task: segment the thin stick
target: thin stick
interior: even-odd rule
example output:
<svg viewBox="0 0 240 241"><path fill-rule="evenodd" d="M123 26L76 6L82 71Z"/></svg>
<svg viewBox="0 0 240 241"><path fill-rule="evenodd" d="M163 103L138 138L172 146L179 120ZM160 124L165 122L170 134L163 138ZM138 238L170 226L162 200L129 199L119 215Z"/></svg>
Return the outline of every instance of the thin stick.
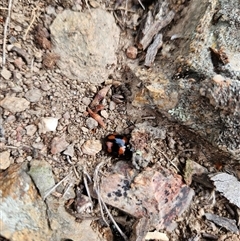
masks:
<svg viewBox="0 0 240 241"><path fill-rule="evenodd" d="M87 193L88 196L91 203L91 213L93 210L93 203L90 193L87 180L85 173L83 176L84 185L86 189Z"/></svg>
<svg viewBox="0 0 240 241"><path fill-rule="evenodd" d="M109 216L109 217L117 229L118 231L124 239L126 241L128 240L127 236L126 236L115 221L109 210L106 205L104 201L103 201L101 196L99 195L101 201L106 211Z"/></svg>
<svg viewBox="0 0 240 241"><path fill-rule="evenodd" d="M106 224L108 227L109 225L108 223L104 216L103 208L102 207L102 203L99 190L98 174L100 167L104 164L105 164L104 162L100 162L96 167L94 173L94 179L93 177L94 185L94 189L97 195L100 208L101 215L103 219L103 220Z"/></svg>
<svg viewBox="0 0 240 241"><path fill-rule="evenodd" d="M71 186L72 188L73 184L72 181L67 187L65 191L64 192L63 197L62 195L63 199L65 197L67 193Z"/></svg>
<svg viewBox="0 0 240 241"><path fill-rule="evenodd" d="M73 170L77 178L80 179L79 173L77 171L74 165L73 166Z"/></svg>
<svg viewBox="0 0 240 241"><path fill-rule="evenodd" d="M145 9L145 8L141 1L142 0L138 0L139 3L143 9L144 11Z"/></svg>
<svg viewBox="0 0 240 241"><path fill-rule="evenodd" d="M173 167L179 172L180 172L179 168L175 165L165 153L154 147L154 148L164 156L170 164L172 164Z"/></svg>
<svg viewBox="0 0 240 241"><path fill-rule="evenodd" d="M70 173L59 182L48 191L45 195L43 199L45 200L60 184L68 178L70 178L68 177L72 174L72 170Z"/></svg>
<svg viewBox="0 0 240 241"><path fill-rule="evenodd" d="M32 10L31 19L32 17L30 24L28 26L28 28L27 28L25 33L23 37L23 40L26 40L27 35L31 28L33 24L34 23L37 16L36 11L40 9L38 8L41 6L37 5L37 7L36 7Z"/></svg>
<svg viewBox="0 0 240 241"><path fill-rule="evenodd" d="M73 165L73 162L71 162L69 155L66 155L66 158L69 164L72 165Z"/></svg>
<svg viewBox="0 0 240 241"><path fill-rule="evenodd" d="M94 174L94 187L98 197L100 208L103 205L109 217L117 229L118 231L124 239L126 241L128 240L127 236L126 236L115 221L108 208L102 198L100 194L100 190L99 186L98 175L99 169L107 162L100 162L95 169ZM106 217L102 216L105 222L106 222L105 218ZM102 215L103 215L103 211L101 210Z"/></svg>
<svg viewBox="0 0 240 241"><path fill-rule="evenodd" d="M92 14L90 7L87 0L85 0L86 5L89 11L91 16L93 17Z"/></svg>
<svg viewBox="0 0 240 241"><path fill-rule="evenodd" d="M137 11L130 10L123 7L119 7L115 8L106 8L106 10L110 11L123 10L131 13L135 13Z"/></svg>
<svg viewBox="0 0 240 241"><path fill-rule="evenodd" d="M6 63L6 50L7 34L8 26L10 23L11 10L12 6L12 0L9 0L8 10L8 14L5 22L4 31L3 36L4 34L3 43L3 50L2 61L2 65L3 67Z"/></svg>
<svg viewBox="0 0 240 241"><path fill-rule="evenodd" d="M92 180L90 176L86 170L85 169L84 167L83 172L87 177L90 182L92 182Z"/></svg>

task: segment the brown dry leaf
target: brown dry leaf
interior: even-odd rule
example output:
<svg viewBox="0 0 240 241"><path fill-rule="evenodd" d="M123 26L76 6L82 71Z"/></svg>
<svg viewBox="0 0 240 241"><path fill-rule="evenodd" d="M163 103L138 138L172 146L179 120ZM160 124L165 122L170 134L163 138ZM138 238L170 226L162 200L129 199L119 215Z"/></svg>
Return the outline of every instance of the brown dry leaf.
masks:
<svg viewBox="0 0 240 241"><path fill-rule="evenodd" d="M100 115L99 116L96 112L95 114L88 106L87 110L91 117L95 119L101 126L101 127L106 128L106 126L103 120Z"/></svg>

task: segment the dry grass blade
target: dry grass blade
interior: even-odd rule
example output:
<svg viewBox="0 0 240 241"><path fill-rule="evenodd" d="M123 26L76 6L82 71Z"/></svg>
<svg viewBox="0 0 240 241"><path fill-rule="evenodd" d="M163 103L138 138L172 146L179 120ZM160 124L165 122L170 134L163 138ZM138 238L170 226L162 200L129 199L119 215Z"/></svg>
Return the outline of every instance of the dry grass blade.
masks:
<svg viewBox="0 0 240 241"><path fill-rule="evenodd" d="M26 40L27 35L33 25L33 24L35 21L37 17L37 10L38 12L41 8L41 5L43 4L37 3L37 5L32 11L30 24L28 26L23 37L23 40Z"/></svg>
<svg viewBox="0 0 240 241"><path fill-rule="evenodd" d="M89 5L87 0L85 0L85 3L88 9L91 16L92 16L92 13Z"/></svg>
<svg viewBox="0 0 240 241"><path fill-rule="evenodd" d="M69 190L73 185L72 181L70 184L68 184L67 188L66 188L62 197L64 198L67 194Z"/></svg>
<svg viewBox="0 0 240 241"><path fill-rule="evenodd" d="M143 9L144 11L145 9L145 8L141 1L142 0L138 0L139 3Z"/></svg>
<svg viewBox="0 0 240 241"><path fill-rule="evenodd" d="M86 177L90 178L88 177L90 177L88 173L87 174L86 170L83 170L83 175L84 173L83 177L84 185L86 189L87 193L88 196L91 203L91 208L90 206L92 212L93 207L93 203L90 192L88 185L87 178Z"/></svg>
<svg viewBox="0 0 240 241"><path fill-rule="evenodd" d="M8 13L5 23L3 37L3 50L2 61L2 65L3 67L6 63L6 47L7 37L7 33L8 27L10 23L11 12L12 6L12 0L9 0L8 9Z"/></svg>
<svg viewBox="0 0 240 241"><path fill-rule="evenodd" d="M172 162L174 161L171 161L169 157L163 152L156 148L154 149L156 150L163 155L166 159L177 171L178 172L180 173L181 172L177 166Z"/></svg>
<svg viewBox="0 0 240 241"><path fill-rule="evenodd" d="M43 199L45 200L59 185L67 179L69 178L72 173L72 170L70 173L59 182L48 191L45 195Z"/></svg>
<svg viewBox="0 0 240 241"><path fill-rule="evenodd" d="M102 218L106 225L109 226L109 225L106 219L105 219L103 210L102 205L102 201L100 195L99 186L99 182L98 177L99 169L105 164L104 162L100 162L96 167L94 173L93 181L94 183L94 189L97 195L100 208Z"/></svg>
<svg viewBox="0 0 240 241"><path fill-rule="evenodd" d="M112 222L125 241L129 240L128 239L127 237L120 228L114 219L106 205L102 198L100 194L99 181L99 176L98 174L101 167L107 163L105 162L100 162L95 169L94 174L94 189L98 197L98 199L100 207L103 220L105 221L108 226L110 226L109 225L106 220L103 213L102 206L103 206Z"/></svg>

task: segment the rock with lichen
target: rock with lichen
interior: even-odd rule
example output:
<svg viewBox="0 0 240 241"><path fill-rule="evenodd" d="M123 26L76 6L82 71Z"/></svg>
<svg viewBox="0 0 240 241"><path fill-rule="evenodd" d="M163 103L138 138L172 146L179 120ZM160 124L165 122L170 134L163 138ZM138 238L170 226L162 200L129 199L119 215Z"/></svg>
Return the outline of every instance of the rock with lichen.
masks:
<svg viewBox="0 0 240 241"><path fill-rule="evenodd" d="M224 0L217 1L190 1L179 14L181 17L176 20L176 24L168 31L164 34L170 37L170 41L164 42L159 58L155 62L155 66L148 70L138 68L132 69L136 79L135 82L142 83L141 88L136 89L132 102L134 106L150 106L171 120L179 123L198 134L216 147L228 156L240 161L240 131L239 127L240 99L240 71L239 58L240 58L238 41L240 37L240 33L237 28L240 24L239 12L240 10L237 3Z"/></svg>

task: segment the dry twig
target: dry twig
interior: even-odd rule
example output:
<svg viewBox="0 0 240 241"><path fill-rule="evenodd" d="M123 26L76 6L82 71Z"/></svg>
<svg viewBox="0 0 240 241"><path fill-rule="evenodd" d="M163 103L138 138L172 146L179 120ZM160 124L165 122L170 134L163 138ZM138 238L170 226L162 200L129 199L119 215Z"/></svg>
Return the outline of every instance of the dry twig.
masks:
<svg viewBox="0 0 240 241"><path fill-rule="evenodd" d="M70 171L70 173L59 182L50 189L45 195L43 199L45 200L59 185L67 179L69 178L72 173L72 171Z"/></svg>
<svg viewBox="0 0 240 241"><path fill-rule="evenodd" d="M83 171L83 175L84 173L83 177L84 185L86 189L88 197L91 203L91 207L90 208L92 212L93 208L93 203L89 189L87 179L86 177L88 177L88 180L89 178L91 182L91 179L89 175L85 169L84 167Z"/></svg>
<svg viewBox="0 0 240 241"><path fill-rule="evenodd" d="M156 148L154 149L161 153L172 166L179 172L180 172L179 168L172 162L174 161L171 161L169 157L163 152Z"/></svg>
<svg viewBox="0 0 240 241"><path fill-rule="evenodd" d="M36 12L41 8L41 4L37 4L37 5L32 11L30 24L28 26L28 28L27 28L23 37L23 40L26 40L27 35L31 28L37 17L37 16Z"/></svg>
<svg viewBox="0 0 240 241"><path fill-rule="evenodd" d="M88 9L91 16L92 16L92 13L89 5L87 0L85 0L85 3Z"/></svg>
<svg viewBox="0 0 240 241"><path fill-rule="evenodd" d="M8 27L10 23L11 12L12 6L12 0L9 0L8 9L8 13L5 23L3 37L3 50L2 61L2 65L3 67L6 63L6 47L7 35Z"/></svg>
<svg viewBox="0 0 240 241"><path fill-rule="evenodd" d="M100 162L95 169L94 174L94 189L98 197L98 199L102 216L103 219L105 223L109 226L109 225L106 220L104 216L102 206L103 206L112 222L125 241L129 240L128 239L127 237L120 228L114 219L105 203L102 198L100 194L99 181L98 174L101 167L107 163L105 162Z"/></svg>
<svg viewBox="0 0 240 241"><path fill-rule="evenodd" d="M190 151L194 151L194 149L187 149L183 150L176 155L173 159L174 160L170 160L170 159L165 153L154 147L154 149L162 154L173 167L180 173L182 172L179 170L179 169L174 163L177 159L180 154L184 152Z"/></svg>
<svg viewBox="0 0 240 241"><path fill-rule="evenodd" d="M142 0L138 0L139 3L143 9L144 11L145 9L145 8L141 1Z"/></svg>

